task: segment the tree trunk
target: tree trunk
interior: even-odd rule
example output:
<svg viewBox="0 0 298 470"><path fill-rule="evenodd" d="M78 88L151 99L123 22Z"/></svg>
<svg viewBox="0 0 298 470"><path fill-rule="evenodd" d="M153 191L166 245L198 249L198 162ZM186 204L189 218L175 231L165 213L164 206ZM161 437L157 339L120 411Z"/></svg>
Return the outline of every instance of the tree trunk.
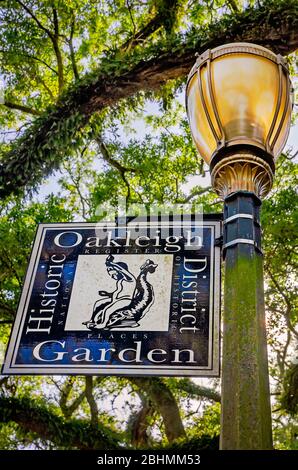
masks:
<svg viewBox="0 0 298 470"><path fill-rule="evenodd" d="M170 390L162 380L157 378L130 378L129 380L144 392L145 392L163 419L166 435L169 442L171 442L179 438L185 438L186 435L176 400Z"/></svg>

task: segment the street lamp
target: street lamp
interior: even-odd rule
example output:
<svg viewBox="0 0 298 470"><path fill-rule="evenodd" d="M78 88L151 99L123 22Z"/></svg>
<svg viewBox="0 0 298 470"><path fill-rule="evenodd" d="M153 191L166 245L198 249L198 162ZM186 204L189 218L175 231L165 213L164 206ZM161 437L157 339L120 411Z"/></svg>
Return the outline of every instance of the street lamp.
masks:
<svg viewBox="0 0 298 470"><path fill-rule="evenodd" d="M286 63L282 57L261 46L248 43L235 43L224 45L208 51L199 56L189 75L186 90L186 103L192 136L199 153L210 167L213 188L224 201L224 225L223 252L225 260L225 284L223 330L222 379L221 449L272 449L271 419L263 284L263 268L259 214L261 199L271 190L274 173L274 160L281 152L286 142L289 131L292 106L291 93L292 88Z"/></svg>

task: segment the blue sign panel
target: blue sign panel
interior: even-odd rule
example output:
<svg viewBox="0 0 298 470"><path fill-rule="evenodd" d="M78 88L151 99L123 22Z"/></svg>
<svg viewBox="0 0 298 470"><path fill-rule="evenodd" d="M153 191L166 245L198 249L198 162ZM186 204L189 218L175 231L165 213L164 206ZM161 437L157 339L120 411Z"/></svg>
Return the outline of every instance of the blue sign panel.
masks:
<svg viewBox="0 0 298 470"><path fill-rule="evenodd" d="M123 225L108 223L41 224L38 229L18 311L12 332L2 373L7 374L59 374L128 375L219 376L219 313L220 291L220 249L215 243L220 234L220 220L214 220L189 221L185 224L176 221L134 222Z"/></svg>

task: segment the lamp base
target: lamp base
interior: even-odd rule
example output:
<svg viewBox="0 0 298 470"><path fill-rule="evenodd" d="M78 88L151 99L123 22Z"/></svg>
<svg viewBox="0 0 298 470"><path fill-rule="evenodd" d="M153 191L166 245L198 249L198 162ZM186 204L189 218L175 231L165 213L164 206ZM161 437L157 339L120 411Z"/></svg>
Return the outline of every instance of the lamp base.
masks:
<svg viewBox="0 0 298 470"><path fill-rule="evenodd" d="M274 174L272 168L264 159L256 155L248 149L243 149L235 153L225 156L216 163L211 172L211 179L214 190L224 199L230 194L239 191L248 191L254 193L260 198L266 196L272 187Z"/></svg>

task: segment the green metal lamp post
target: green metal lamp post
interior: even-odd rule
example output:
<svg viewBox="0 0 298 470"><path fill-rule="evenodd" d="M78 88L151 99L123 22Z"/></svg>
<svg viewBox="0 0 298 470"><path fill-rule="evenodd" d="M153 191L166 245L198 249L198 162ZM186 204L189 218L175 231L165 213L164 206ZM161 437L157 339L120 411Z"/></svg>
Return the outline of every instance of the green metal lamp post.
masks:
<svg viewBox="0 0 298 470"><path fill-rule="evenodd" d="M222 382L221 449L272 449L271 415L263 286L263 265L259 216L261 200L271 189L274 175L274 159L281 153L288 136L292 106L291 99L291 84L287 67L283 58L267 49L250 43L232 43L207 51L198 58L188 77L186 95L187 110L193 138L199 153L210 166L212 186L224 201L223 255L225 262L225 279L222 364Z"/></svg>

